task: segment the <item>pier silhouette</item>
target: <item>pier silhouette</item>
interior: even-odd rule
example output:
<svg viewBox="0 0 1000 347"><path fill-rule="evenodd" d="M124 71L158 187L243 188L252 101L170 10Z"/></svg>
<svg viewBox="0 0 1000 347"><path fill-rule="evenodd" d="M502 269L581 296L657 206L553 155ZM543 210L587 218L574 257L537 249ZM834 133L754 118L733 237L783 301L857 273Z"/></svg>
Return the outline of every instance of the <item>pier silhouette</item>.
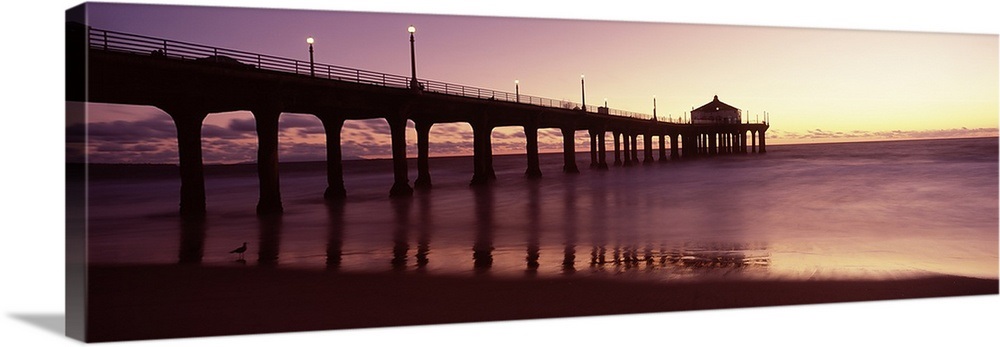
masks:
<svg viewBox="0 0 1000 347"><path fill-rule="evenodd" d="M586 130L590 137L590 169L609 170L604 138L609 132L613 136L615 168L708 156L766 152L765 137L768 123L735 123L697 124L668 121L645 114L476 87L416 78L415 66L410 77L304 61L100 29L67 22L67 101L155 106L169 115L176 126L181 184L180 213L191 217L206 214L205 184L201 132L204 120L212 112L251 111L256 125L259 198L256 210L261 216L283 212L278 171L278 120L283 112L310 114L321 120L326 134L327 186L322 196L331 201L348 196L344 184L340 137L345 120L384 119L390 127L394 181L389 196L411 196L414 189L432 188L428 157L431 127L444 123L467 123L473 128L473 185L486 185L496 180L490 133L497 127L522 126L526 139L526 178L541 178L538 155L538 129L559 129L563 138L564 173L578 173L575 143L576 131ZM417 135L417 177L411 187L406 152L406 124L413 121ZM659 155L654 157L653 140L659 140ZM639 137L643 143L642 160L639 154ZM670 154L666 153L668 137Z"/></svg>

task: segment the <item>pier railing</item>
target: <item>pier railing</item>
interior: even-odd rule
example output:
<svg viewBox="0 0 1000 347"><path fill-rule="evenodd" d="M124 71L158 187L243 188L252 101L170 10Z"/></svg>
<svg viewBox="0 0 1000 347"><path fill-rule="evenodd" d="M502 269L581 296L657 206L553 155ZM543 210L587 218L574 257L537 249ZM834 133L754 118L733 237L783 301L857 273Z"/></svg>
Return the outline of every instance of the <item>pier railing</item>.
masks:
<svg viewBox="0 0 1000 347"><path fill-rule="evenodd" d="M410 77L306 61L223 48L88 27L88 45L92 49L156 56L173 59L203 61L228 65L235 68L261 69L355 83L397 88L410 88ZM462 85L451 83L417 78L423 91L472 98L534 105L538 106L569 109L580 109L584 107L580 103ZM606 109L607 115L647 120L652 120L652 115L615 109ZM596 113L605 109L586 104L586 111Z"/></svg>

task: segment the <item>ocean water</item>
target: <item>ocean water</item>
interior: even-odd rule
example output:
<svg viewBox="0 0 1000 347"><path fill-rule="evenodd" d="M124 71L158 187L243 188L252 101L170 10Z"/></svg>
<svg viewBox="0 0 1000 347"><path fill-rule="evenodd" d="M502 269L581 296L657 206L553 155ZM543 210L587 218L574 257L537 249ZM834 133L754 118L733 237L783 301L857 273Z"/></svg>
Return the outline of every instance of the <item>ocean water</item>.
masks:
<svg viewBox="0 0 1000 347"><path fill-rule="evenodd" d="M282 163L280 177L284 214L261 219L254 214L259 189L254 165L210 166L206 168L207 215L204 220L184 220L177 215L180 182L176 167L93 166L88 187L88 259L91 264L149 264L194 263L206 266L252 266L310 268L349 272L412 271L443 275L472 276L602 276L625 280L668 281L742 277L768 279L893 279L941 274L997 279L998 275L998 138L769 146L768 154L732 155L599 170L588 169L589 153L578 153L579 174L563 174L561 153L541 155L542 179L530 181L522 176L527 162L523 155L494 156L497 180L488 187L471 187L472 157L431 158L432 189L401 200L387 197L394 178L389 160L345 161L346 200L337 204L324 201L325 167L323 163ZM249 245L243 259L228 252L245 242ZM416 179L416 164L410 161L410 180Z"/></svg>

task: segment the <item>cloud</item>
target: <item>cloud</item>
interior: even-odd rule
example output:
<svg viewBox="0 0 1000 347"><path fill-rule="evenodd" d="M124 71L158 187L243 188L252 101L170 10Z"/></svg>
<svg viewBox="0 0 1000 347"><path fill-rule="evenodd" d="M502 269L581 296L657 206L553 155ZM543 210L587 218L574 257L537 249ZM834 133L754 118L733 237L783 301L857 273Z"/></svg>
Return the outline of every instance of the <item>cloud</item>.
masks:
<svg viewBox="0 0 1000 347"><path fill-rule="evenodd" d="M343 126L342 129L366 130L370 129L366 126L366 124L361 122L355 121L345 121Z"/></svg>
<svg viewBox="0 0 1000 347"><path fill-rule="evenodd" d="M367 142L359 142L352 140L342 141L342 155L345 157L387 157L391 155L391 145L387 143L383 144Z"/></svg>
<svg viewBox="0 0 1000 347"><path fill-rule="evenodd" d="M255 162L257 155L257 146L231 141L212 141L207 143L203 142L203 160L207 163L228 163L251 162Z"/></svg>
<svg viewBox="0 0 1000 347"><path fill-rule="evenodd" d="M284 114L280 117L279 124L279 128L306 128L318 126L322 126L322 123L317 117L308 115Z"/></svg>
<svg viewBox="0 0 1000 347"><path fill-rule="evenodd" d="M138 152L157 152L160 150L160 146L156 145L148 144L138 144L140 145L135 145L130 148L132 150Z"/></svg>
<svg viewBox="0 0 1000 347"><path fill-rule="evenodd" d="M103 143L95 146L95 150L99 152L123 152L129 150L125 145L117 143Z"/></svg>
<svg viewBox="0 0 1000 347"><path fill-rule="evenodd" d="M322 122L316 117L311 115L291 114L283 114L279 119L279 130L281 135L289 139L305 138L315 135L325 135L325 129Z"/></svg>
<svg viewBox="0 0 1000 347"><path fill-rule="evenodd" d="M492 139L497 140L507 140L512 138L511 134L506 133L504 132L494 131L491 135Z"/></svg>
<svg viewBox="0 0 1000 347"><path fill-rule="evenodd" d="M89 123L86 127L86 133L89 140L109 141L129 143L146 140L157 140L176 139L176 129L171 118L161 118L159 119L149 119L133 121L115 121L109 122ZM68 132L72 131L76 132L80 129L71 127L78 127L82 125L76 124L67 128Z"/></svg>
<svg viewBox="0 0 1000 347"><path fill-rule="evenodd" d="M376 134L385 135L391 136L391 132L390 128L385 120L377 119L373 119L369 120L364 120L360 121L366 125L368 130Z"/></svg>
<svg viewBox="0 0 1000 347"><path fill-rule="evenodd" d="M240 139L247 138L253 138L257 135L255 129L246 130L241 128L242 126L233 127L231 122L229 127L226 128L210 124L203 124L201 132L203 138ZM254 124L251 119L251 124Z"/></svg>
<svg viewBox="0 0 1000 347"><path fill-rule="evenodd" d="M543 138L547 140L558 139L560 142L562 139L562 132L560 129L550 128L544 129L538 129L538 137L541 142Z"/></svg>
<svg viewBox="0 0 1000 347"><path fill-rule="evenodd" d="M228 125L228 130L234 131L247 132L256 132L256 125L254 119L236 118L235 119L231 119Z"/></svg>

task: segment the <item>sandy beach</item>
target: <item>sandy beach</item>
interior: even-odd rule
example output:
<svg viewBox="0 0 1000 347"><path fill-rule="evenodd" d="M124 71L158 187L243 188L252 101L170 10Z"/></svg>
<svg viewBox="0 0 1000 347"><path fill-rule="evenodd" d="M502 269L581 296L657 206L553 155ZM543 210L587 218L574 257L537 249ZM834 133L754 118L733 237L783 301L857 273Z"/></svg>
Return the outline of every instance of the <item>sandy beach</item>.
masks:
<svg viewBox="0 0 1000 347"><path fill-rule="evenodd" d="M457 277L395 272L355 274L313 270L162 265L136 266L90 266L87 341L113 341L355 328L638 313L918 298L998 294L998 280L940 276L900 280L788 281L760 281L735 279L657 283L638 281L612 281L595 278L525 278Z"/></svg>

